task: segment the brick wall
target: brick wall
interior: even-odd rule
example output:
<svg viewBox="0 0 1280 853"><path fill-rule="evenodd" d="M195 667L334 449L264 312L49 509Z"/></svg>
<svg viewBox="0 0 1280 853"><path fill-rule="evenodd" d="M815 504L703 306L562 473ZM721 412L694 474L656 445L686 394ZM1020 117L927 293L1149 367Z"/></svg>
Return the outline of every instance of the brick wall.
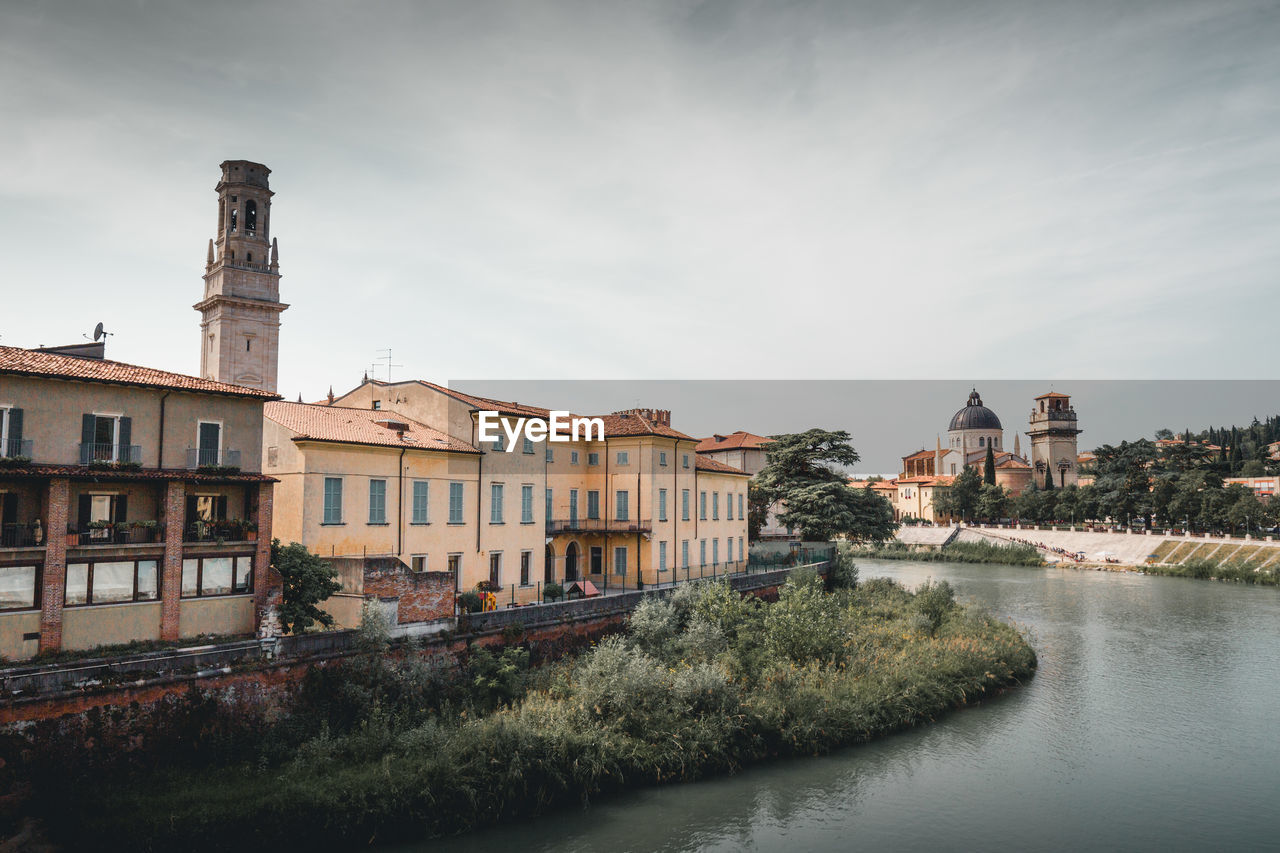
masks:
<svg viewBox="0 0 1280 853"><path fill-rule="evenodd" d="M363 591L366 596L375 596L385 602L395 599L397 603L397 623L421 622L450 617L454 614L454 578L450 572L413 572L397 560L371 560L366 562L363 577Z"/></svg>
<svg viewBox="0 0 1280 853"><path fill-rule="evenodd" d="M63 477L50 480L48 496L47 541L42 577L39 651L60 650L62 635L62 620L65 591L66 561L66 533L69 511L69 481Z"/></svg>

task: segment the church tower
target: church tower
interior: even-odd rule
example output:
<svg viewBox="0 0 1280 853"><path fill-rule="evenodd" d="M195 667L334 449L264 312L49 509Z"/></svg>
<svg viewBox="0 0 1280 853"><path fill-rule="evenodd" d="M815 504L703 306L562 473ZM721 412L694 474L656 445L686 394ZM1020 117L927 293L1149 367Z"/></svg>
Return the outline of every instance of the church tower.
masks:
<svg viewBox="0 0 1280 853"><path fill-rule="evenodd" d="M1051 470L1056 484L1060 487L1076 484L1078 480L1077 461L1078 453L1076 436L1082 431L1077 426L1077 415L1070 403L1069 395L1051 392L1035 398L1035 407L1031 413L1028 434L1032 443L1031 462L1035 469L1034 483L1043 484L1046 470Z"/></svg>
<svg viewBox="0 0 1280 853"><path fill-rule="evenodd" d="M215 189L218 194L217 236L209 242L206 264L204 298L193 307L201 313L201 377L275 392L277 388L279 317L288 306L279 301L278 247L270 232L270 205L273 194L268 186L269 169L261 164L240 160L231 160L221 163L222 176Z"/></svg>

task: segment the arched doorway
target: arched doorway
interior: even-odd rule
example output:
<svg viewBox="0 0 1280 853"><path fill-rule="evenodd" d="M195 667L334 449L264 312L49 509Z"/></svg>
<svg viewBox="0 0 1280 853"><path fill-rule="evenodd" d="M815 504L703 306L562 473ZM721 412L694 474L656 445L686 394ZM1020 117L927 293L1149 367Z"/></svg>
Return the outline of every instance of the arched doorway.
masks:
<svg viewBox="0 0 1280 853"><path fill-rule="evenodd" d="M578 559L579 555L577 543L572 541L566 550L565 561L565 581L572 581L578 579Z"/></svg>
<svg viewBox="0 0 1280 853"><path fill-rule="evenodd" d="M544 583L552 583L555 581L554 572L554 566L555 556L553 547L549 544L545 548L544 565Z"/></svg>

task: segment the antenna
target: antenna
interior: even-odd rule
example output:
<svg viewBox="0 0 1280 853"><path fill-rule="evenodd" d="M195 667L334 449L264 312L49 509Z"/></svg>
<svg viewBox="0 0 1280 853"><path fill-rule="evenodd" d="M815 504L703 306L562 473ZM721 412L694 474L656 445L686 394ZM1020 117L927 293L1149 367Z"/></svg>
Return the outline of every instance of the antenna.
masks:
<svg viewBox="0 0 1280 853"><path fill-rule="evenodd" d="M389 346L386 350L377 350L379 354L376 360L386 362L385 366L387 373L387 381L389 384L392 380L392 368L397 367L403 367L403 364L392 364L392 350Z"/></svg>
<svg viewBox="0 0 1280 853"><path fill-rule="evenodd" d="M92 340L96 342L114 334L105 330L103 322L98 322L94 328ZM84 335L82 336L88 339L89 335Z"/></svg>

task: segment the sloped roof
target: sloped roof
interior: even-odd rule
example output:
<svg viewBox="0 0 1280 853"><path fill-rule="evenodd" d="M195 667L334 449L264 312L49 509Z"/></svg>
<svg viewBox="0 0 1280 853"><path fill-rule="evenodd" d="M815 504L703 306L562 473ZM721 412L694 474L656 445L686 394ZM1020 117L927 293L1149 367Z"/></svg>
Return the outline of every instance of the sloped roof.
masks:
<svg viewBox="0 0 1280 853"><path fill-rule="evenodd" d="M735 467L722 463L704 456L698 455L696 458L696 469L702 471L739 475L742 476L750 476L744 471Z"/></svg>
<svg viewBox="0 0 1280 853"><path fill-rule="evenodd" d="M176 390L269 400L280 399L274 392L251 388L104 359L75 357L49 352L4 346L0 346L0 376L5 374Z"/></svg>
<svg viewBox="0 0 1280 853"><path fill-rule="evenodd" d="M599 416L604 422L606 438L653 435L685 440L693 440L693 438L665 424L659 423L637 412L626 412Z"/></svg>
<svg viewBox="0 0 1280 853"><path fill-rule="evenodd" d="M774 439L738 430L728 435L717 434L701 440L696 447L696 452L701 453L740 449L760 449L766 444L771 443Z"/></svg>
<svg viewBox="0 0 1280 853"><path fill-rule="evenodd" d="M451 437L444 433L391 411L284 402L269 402L263 410L267 418L296 433L295 440L310 440L448 452L478 454L479 450L468 443ZM391 421L398 422L408 427L402 434L395 430L382 425L378 421Z"/></svg>

